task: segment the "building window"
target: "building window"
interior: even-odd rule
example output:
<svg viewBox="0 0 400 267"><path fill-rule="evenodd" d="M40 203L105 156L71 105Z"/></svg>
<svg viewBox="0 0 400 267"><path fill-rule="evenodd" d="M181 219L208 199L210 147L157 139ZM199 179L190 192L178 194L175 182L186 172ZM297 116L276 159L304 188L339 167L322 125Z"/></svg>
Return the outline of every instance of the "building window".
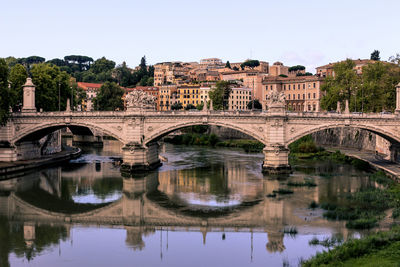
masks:
<svg viewBox="0 0 400 267"><path fill-rule="evenodd" d="M300 94L298 94L298 98L300 101Z"/></svg>
<svg viewBox="0 0 400 267"><path fill-rule="evenodd" d="M312 98L311 97L311 94L309 92L308 94L308 99Z"/></svg>
<svg viewBox="0 0 400 267"><path fill-rule="evenodd" d="M316 93L313 93L313 97L315 100L316 96Z"/></svg>
<svg viewBox="0 0 400 267"><path fill-rule="evenodd" d="M289 91L291 89L291 85L289 83L288 88Z"/></svg>
<svg viewBox="0 0 400 267"><path fill-rule="evenodd" d="M316 83L314 81L313 86L313 88L316 88Z"/></svg>

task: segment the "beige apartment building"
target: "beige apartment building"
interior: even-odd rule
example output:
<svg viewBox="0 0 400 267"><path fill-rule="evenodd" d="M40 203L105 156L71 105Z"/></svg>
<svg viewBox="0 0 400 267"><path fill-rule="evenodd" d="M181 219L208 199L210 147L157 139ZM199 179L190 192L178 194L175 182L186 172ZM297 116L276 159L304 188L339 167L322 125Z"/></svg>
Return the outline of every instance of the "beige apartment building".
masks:
<svg viewBox="0 0 400 267"><path fill-rule="evenodd" d="M252 96L252 90L251 88L241 87L233 87L230 94L229 98L228 107L229 110L247 110L247 105L252 99L251 94Z"/></svg>
<svg viewBox="0 0 400 267"><path fill-rule="evenodd" d="M177 87L177 97L178 101L182 104L183 108L184 108L189 104L196 106L201 103L201 94L200 85L182 85Z"/></svg>
<svg viewBox="0 0 400 267"><path fill-rule="evenodd" d="M240 81L243 86L247 88L251 88L254 93L255 99L257 99L261 102L262 102L263 96L263 89L264 87L262 83L264 78L268 76L268 74L255 71L248 70L244 70L242 71L230 71L221 73L221 80L230 81Z"/></svg>
<svg viewBox="0 0 400 267"><path fill-rule="evenodd" d="M171 106L177 101L177 85L163 85L159 87L159 101L158 105L160 111L164 111L171 110Z"/></svg>
<svg viewBox="0 0 400 267"><path fill-rule="evenodd" d="M309 76L287 77L267 77L263 80L264 92L263 100L265 101L267 96L270 91L275 90L280 92L284 92L286 97L286 106L287 110L295 111L300 112L306 111L311 112L315 111L316 112L320 111L320 100L322 96L320 88L324 80L323 78L316 76Z"/></svg>
<svg viewBox="0 0 400 267"><path fill-rule="evenodd" d="M166 62L162 63L154 64L154 86L158 86L168 84L175 84L182 83L189 79L189 72L191 68L187 67L192 65L179 62Z"/></svg>

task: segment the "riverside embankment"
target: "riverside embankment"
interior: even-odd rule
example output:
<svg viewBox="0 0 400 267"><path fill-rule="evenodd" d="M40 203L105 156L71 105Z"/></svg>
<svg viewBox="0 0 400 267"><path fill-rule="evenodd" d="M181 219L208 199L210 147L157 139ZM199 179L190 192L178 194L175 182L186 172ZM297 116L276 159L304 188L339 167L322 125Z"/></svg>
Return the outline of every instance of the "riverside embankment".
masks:
<svg viewBox="0 0 400 267"><path fill-rule="evenodd" d="M80 156L81 152L81 148L73 148L53 154L49 155L45 155L38 159L22 160L11 162L0 162L0 180L5 179L11 178L22 173L38 168L48 166L69 160Z"/></svg>

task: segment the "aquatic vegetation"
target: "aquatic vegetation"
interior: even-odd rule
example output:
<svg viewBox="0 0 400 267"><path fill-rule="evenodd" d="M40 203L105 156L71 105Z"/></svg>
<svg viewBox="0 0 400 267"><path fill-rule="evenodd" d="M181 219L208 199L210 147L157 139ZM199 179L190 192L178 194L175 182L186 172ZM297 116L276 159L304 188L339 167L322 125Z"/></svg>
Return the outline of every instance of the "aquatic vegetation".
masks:
<svg viewBox="0 0 400 267"><path fill-rule="evenodd" d="M382 260L389 262L384 266L396 266L400 259L400 226L396 226L390 231L375 233L360 239L350 239L341 245L336 247L331 250L317 254L309 260L302 262L302 266L307 266L336 265L339 263L348 266L362 266L367 263L371 266L382 266ZM310 241L310 245L318 244L316 240Z"/></svg>

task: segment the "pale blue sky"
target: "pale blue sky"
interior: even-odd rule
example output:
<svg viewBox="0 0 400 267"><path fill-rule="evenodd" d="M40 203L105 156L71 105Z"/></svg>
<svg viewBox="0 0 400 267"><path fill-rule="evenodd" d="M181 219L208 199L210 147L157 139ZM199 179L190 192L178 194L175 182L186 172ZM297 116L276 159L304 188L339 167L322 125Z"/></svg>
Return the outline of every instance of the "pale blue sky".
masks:
<svg viewBox="0 0 400 267"><path fill-rule="evenodd" d="M216 57L233 62L242 61L250 57L272 63L278 60L289 66L299 64L307 66L307 71L315 72L314 67L347 58L368 58L374 49L381 50L381 59L386 60L390 56L400 52L400 0L394 0L289 0L285 1L253 0L199 0L195 1L183 0L111 0L0 0L0 57L12 56L19 57L38 55L50 59L72 54L78 54L90 56L96 59L103 55L119 64L125 60L131 68L139 63L141 56L146 55L148 62L152 64L164 61L198 61L202 58Z"/></svg>

